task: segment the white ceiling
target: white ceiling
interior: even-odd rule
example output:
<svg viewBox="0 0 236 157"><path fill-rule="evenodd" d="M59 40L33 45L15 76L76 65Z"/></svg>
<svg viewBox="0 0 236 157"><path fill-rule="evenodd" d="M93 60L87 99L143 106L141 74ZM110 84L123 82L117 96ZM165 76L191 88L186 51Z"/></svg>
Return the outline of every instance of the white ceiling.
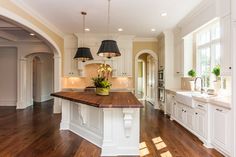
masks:
<svg viewBox="0 0 236 157"><path fill-rule="evenodd" d="M124 30L122 34L134 35L138 37L153 37L157 36L160 32L166 29L172 28L182 19L195 7L203 0L111 0L111 33L117 33L117 28L123 28ZM80 13L81 11L85 11L89 14L86 17L86 26L91 29L90 33L106 33L107 27L107 12L108 0L17 0L17 1L33 11L42 18L45 19L60 30L65 33L82 33L82 17ZM168 16L162 17L159 15L163 12L167 12ZM156 30L154 33L149 30L154 27Z"/></svg>

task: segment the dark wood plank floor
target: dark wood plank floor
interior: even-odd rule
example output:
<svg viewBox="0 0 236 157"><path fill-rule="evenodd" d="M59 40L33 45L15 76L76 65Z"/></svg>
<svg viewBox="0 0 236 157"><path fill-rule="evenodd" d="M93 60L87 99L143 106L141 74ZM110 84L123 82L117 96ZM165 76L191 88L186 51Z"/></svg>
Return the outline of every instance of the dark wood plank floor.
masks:
<svg viewBox="0 0 236 157"><path fill-rule="evenodd" d="M98 157L101 151L99 148L71 132L69 131L59 131L60 115L54 115L52 112L52 101L48 101L48 102L37 104L24 110L16 110L12 107L0 107L0 157ZM171 121L160 112L153 109L150 104L146 103L146 107L141 110L141 133L142 153L147 154L146 157L218 157L223 156L213 149L207 149L203 147L201 142L195 137L176 123Z"/></svg>

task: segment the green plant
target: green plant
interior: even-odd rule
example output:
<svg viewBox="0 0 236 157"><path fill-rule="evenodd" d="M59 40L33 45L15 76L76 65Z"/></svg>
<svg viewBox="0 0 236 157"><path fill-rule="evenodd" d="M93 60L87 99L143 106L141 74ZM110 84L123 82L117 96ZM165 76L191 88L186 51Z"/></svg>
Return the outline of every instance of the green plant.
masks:
<svg viewBox="0 0 236 157"><path fill-rule="evenodd" d="M212 71L212 72L216 77L218 79L220 75L220 66L218 65L214 67Z"/></svg>
<svg viewBox="0 0 236 157"><path fill-rule="evenodd" d="M104 77L100 76L92 78L93 83L96 88L110 88L112 84Z"/></svg>
<svg viewBox="0 0 236 157"><path fill-rule="evenodd" d="M193 69L192 69L188 71L188 76L192 77L192 78L196 77L196 71Z"/></svg>

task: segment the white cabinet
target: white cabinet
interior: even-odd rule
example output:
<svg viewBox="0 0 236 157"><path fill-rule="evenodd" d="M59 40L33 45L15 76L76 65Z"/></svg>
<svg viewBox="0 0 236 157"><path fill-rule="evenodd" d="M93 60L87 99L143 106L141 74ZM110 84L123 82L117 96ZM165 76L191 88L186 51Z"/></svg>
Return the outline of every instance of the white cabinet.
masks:
<svg viewBox="0 0 236 157"><path fill-rule="evenodd" d="M132 56L133 58L132 53L132 48L121 48L123 47L120 48L121 56L119 57L114 58L115 63L116 62L113 69L114 69L113 77L132 77L132 59L133 61Z"/></svg>
<svg viewBox="0 0 236 157"><path fill-rule="evenodd" d="M188 107L186 108L185 109L184 114L186 114L186 118L185 123L188 128L192 130L193 130L195 123L194 125L195 120L194 109Z"/></svg>
<svg viewBox="0 0 236 157"><path fill-rule="evenodd" d="M232 59L231 50L231 22L230 15L228 15L226 16L221 18L220 22L221 26L221 62L220 60L221 68L221 75L224 76L230 76L232 72L232 64L231 57Z"/></svg>
<svg viewBox="0 0 236 157"><path fill-rule="evenodd" d="M184 42L181 36L181 30L180 28L176 28L174 32L174 74L177 75L181 75L185 72L182 71L184 71L183 66L184 61L183 57L184 47Z"/></svg>
<svg viewBox="0 0 236 157"><path fill-rule="evenodd" d="M180 42L176 45L175 46L174 61L174 73L177 75L182 75L183 73L183 42Z"/></svg>
<svg viewBox="0 0 236 157"><path fill-rule="evenodd" d="M208 131L207 124L207 116L206 111L203 111L199 109L196 109L195 112L195 121L194 130L198 135L199 136L205 138L207 138L207 129Z"/></svg>
<svg viewBox="0 0 236 157"><path fill-rule="evenodd" d="M165 113L172 116L173 115L175 115L174 111L175 112L176 111L175 107L176 109L175 95L170 93L166 92L166 96L165 109Z"/></svg>
<svg viewBox="0 0 236 157"><path fill-rule="evenodd" d="M232 147L231 138L233 137L232 132L231 132L233 128L231 127L232 123L231 121L232 119L231 115L231 111L223 108L212 105L211 112L212 113L211 120L212 127L211 136L212 143L218 150L222 151L228 155L232 154L231 153L231 145Z"/></svg>
<svg viewBox="0 0 236 157"><path fill-rule="evenodd" d="M77 38L75 36L71 35L66 35L64 39L64 49L63 66L63 73L64 77L75 77L79 76L78 65L78 61L73 59L78 47Z"/></svg>

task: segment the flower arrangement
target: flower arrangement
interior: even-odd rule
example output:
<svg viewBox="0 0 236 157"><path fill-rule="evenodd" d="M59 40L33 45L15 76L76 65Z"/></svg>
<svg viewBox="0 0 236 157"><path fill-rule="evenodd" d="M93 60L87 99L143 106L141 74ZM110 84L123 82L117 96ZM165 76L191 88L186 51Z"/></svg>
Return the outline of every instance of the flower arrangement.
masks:
<svg viewBox="0 0 236 157"><path fill-rule="evenodd" d="M93 83L96 88L96 93L99 95L109 95L109 91L112 84L108 81L109 77L111 76L112 68L108 65L104 63L99 66L98 72L98 76L93 78L92 79Z"/></svg>

